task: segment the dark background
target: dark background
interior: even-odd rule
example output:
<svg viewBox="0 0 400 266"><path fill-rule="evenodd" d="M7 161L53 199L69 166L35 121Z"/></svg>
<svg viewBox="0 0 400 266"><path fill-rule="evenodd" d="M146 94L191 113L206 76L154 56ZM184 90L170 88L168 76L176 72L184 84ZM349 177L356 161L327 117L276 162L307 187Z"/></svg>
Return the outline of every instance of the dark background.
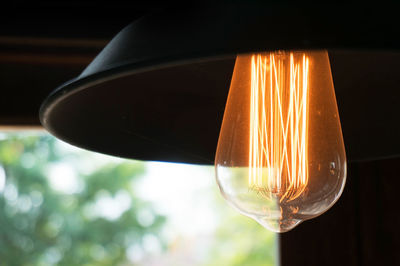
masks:
<svg viewBox="0 0 400 266"><path fill-rule="evenodd" d="M15 1L1 9L0 24L0 126L20 125L39 126L38 111L41 103L52 90L64 82L78 75L85 67L116 33L132 21L148 13L164 8L165 4L153 1L113 1L107 4L102 4L95 2L67 1L37 1L31 2ZM348 179L343 195L330 211L319 217L304 223L294 230L281 235L281 265L400 265L400 234L399 193L400 181L398 173L399 158L372 162L352 163L348 164Z"/></svg>
<svg viewBox="0 0 400 266"><path fill-rule="evenodd" d="M148 12L156 11L163 6L153 1L113 1L109 3L73 1L14 1L3 6L0 12L0 85L1 89L0 106L0 118L3 124L39 124L38 111L41 103L54 88L78 75L102 49L112 37L133 20L137 19Z"/></svg>

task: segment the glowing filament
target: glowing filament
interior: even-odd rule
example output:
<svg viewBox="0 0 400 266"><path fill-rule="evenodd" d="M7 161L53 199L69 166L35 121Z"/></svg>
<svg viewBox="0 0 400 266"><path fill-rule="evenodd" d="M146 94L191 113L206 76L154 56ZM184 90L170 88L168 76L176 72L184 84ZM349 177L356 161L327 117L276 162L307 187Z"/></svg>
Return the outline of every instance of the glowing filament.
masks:
<svg viewBox="0 0 400 266"><path fill-rule="evenodd" d="M296 199L304 192L308 182L307 156L308 124L309 59L305 54L301 55L290 53L289 63L286 54L279 53L261 54L253 55L251 63L251 86L249 160L249 187L264 196L269 198L274 195L279 197L280 201L288 201Z"/></svg>

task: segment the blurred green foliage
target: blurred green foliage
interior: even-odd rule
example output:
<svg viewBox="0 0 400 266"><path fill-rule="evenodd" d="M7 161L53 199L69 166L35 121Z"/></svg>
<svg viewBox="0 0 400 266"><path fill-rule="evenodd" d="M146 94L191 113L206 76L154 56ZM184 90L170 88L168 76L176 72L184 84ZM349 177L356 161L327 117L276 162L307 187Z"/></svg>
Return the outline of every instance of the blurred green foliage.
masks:
<svg viewBox="0 0 400 266"><path fill-rule="evenodd" d="M138 195L134 185L145 173L144 163L126 160L106 160L98 162L97 166L88 171L87 167L80 167L83 161L90 159L90 152L74 149L60 148L60 141L46 134L0 133L0 264L8 266L87 265L132 265L132 261L127 258L145 250L145 240L147 236L156 237L161 245L163 255L159 257L157 265L170 265L163 261L167 252L175 253L174 246L162 237L162 230L167 230L167 218L157 213L151 203L143 201ZM196 260L200 265L213 266L243 266L276 265L277 245L275 234L268 231L252 220L239 214L227 205L215 187L200 195L199 201L203 197L211 197L212 208L218 218L216 229L206 247L201 247L203 255L201 259ZM60 163L70 165L78 177L78 188L71 192L60 191L55 189L49 176L51 167ZM97 203L105 199L118 199L126 208L120 215L113 212L113 207ZM67 178L59 167L59 176L51 178ZM109 215L98 215L99 211L104 212ZM178 265L185 265L185 261L180 261Z"/></svg>
<svg viewBox="0 0 400 266"><path fill-rule="evenodd" d="M109 265L120 265L127 261L126 249L134 245L140 246L142 238L147 234L157 234L164 222L165 218L154 213L150 205L136 197L131 182L144 173L143 164L137 162L127 161L119 163L108 163L100 167L89 174L77 173L84 182L80 191L73 193L63 193L52 189L46 175L49 165L68 159L79 160L81 155L77 153L66 153L57 149L55 138L45 135L7 134L7 138L0 141L0 167L4 170L6 177L6 183L0 198L0 265ZM107 217L91 215L91 210L101 195L111 198L121 195L130 195L132 206L116 219L107 219ZM145 209L154 214L153 220L146 224L141 223L137 211Z"/></svg>

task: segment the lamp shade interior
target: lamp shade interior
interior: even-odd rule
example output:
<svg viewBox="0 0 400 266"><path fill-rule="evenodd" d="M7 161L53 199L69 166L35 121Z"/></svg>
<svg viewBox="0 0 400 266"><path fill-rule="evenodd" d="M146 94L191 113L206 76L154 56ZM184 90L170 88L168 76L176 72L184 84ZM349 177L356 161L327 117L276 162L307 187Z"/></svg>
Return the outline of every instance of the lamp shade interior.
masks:
<svg viewBox="0 0 400 266"><path fill-rule="evenodd" d="M162 11L147 15L129 25L116 35L79 77L60 86L44 102L40 111L41 124L54 135L74 145L99 152L132 159L208 164L213 163L221 123L236 56L242 53L283 50L303 50L324 49L328 50L348 161L371 160L400 155L399 95L400 43L397 37L400 34L394 9L354 5L316 5L257 2L217 5L212 8L189 8L185 10ZM380 20L370 19L380 14Z"/></svg>
<svg viewBox="0 0 400 266"><path fill-rule="evenodd" d="M52 134L74 145L99 152L132 159L206 164L213 164L218 136L235 60L234 56L198 60L141 71L127 70L94 79L88 78L65 85L48 98L42 108L41 118L44 125ZM370 160L400 155L400 126L398 118L400 113L398 102L400 95L398 88L400 80L397 70L400 69L400 54L392 52L350 51L333 51L329 53L336 95L348 158L351 161Z"/></svg>

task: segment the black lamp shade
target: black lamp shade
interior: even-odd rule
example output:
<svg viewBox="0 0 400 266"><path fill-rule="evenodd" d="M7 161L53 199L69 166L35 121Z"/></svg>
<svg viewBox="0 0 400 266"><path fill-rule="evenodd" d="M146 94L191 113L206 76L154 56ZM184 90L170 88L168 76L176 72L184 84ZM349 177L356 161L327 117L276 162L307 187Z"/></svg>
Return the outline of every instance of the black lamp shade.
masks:
<svg viewBox="0 0 400 266"><path fill-rule="evenodd" d="M400 155L400 58L399 23L394 9L388 5L380 9L373 6L336 6L326 5L310 6L285 3L260 3L218 5L211 8L197 7L166 10L146 16L130 24L118 34L77 78L60 86L45 100L40 111L40 118L44 127L55 136L74 145L98 152L134 159L206 164L213 164L218 135L236 55L240 53L292 49L328 49L347 154L349 161L370 160Z"/></svg>

